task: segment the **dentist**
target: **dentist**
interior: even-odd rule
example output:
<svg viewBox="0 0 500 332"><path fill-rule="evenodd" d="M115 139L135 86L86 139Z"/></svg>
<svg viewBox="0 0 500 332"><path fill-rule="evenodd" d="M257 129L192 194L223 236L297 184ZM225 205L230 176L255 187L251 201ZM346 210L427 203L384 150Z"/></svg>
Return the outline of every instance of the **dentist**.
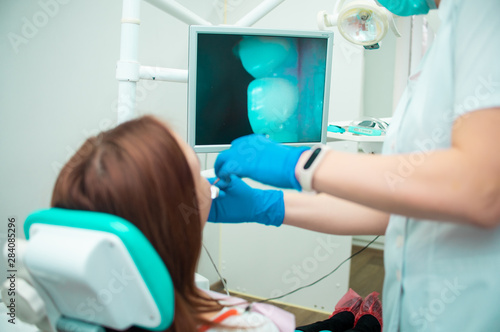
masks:
<svg viewBox="0 0 500 332"><path fill-rule="evenodd" d="M270 141L261 136L252 135L236 139L229 150L222 152L216 161L215 168L223 194L212 203L209 220L215 222L256 222L277 226L284 224L332 234L385 234L385 276L383 296L384 331L500 331L500 321L497 317L500 305L500 155L498 144L500 140L500 45L498 35L500 31L500 0L379 0L380 4L395 14L403 16L423 14L438 7L442 23L437 37L417 70L409 79L407 88L396 110L387 134L382 155L349 154L321 146L307 149L284 146ZM279 187L318 192L314 196L298 192L264 191L250 188L241 181L241 176Z"/></svg>

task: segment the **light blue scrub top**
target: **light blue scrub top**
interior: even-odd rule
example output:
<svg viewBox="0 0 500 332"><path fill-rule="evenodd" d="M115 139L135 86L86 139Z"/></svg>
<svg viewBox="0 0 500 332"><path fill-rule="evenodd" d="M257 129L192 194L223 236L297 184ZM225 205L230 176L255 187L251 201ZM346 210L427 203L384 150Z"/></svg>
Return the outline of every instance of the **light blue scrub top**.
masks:
<svg viewBox="0 0 500 332"><path fill-rule="evenodd" d="M470 226L392 215L386 233L385 256L385 278L383 296L384 331L441 331L445 332L466 331L500 331L500 228L487 230ZM424 58L418 71L411 76L408 86L396 111L388 132L383 154L411 154L406 158L402 158L398 172L385 174L388 183L395 186L404 184L404 178L410 176L413 170L425 163L425 158L432 150L450 148L451 132L453 122L467 121L469 112L481 109L500 106L500 0L442 0L439 12L442 23L436 39ZM500 153L500 148L490 153Z"/></svg>

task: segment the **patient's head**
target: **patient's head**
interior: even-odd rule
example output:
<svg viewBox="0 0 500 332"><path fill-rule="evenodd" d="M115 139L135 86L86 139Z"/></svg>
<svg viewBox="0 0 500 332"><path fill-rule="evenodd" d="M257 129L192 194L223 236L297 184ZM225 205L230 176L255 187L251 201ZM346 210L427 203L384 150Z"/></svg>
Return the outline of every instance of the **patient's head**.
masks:
<svg viewBox="0 0 500 332"><path fill-rule="evenodd" d="M56 182L52 199L52 206L63 208L96 211L110 213L121 217L136 225L150 241L164 261L171 275L176 291L176 317L186 311L192 311L193 307L214 307L200 297L195 287L194 278L196 266L201 250L202 230L210 209L210 185L207 180L201 177L199 162L193 150L164 124L153 117L147 116L121 124L113 129L88 139L62 169ZM191 330L186 325L184 331ZM179 320L173 324L180 324Z"/></svg>

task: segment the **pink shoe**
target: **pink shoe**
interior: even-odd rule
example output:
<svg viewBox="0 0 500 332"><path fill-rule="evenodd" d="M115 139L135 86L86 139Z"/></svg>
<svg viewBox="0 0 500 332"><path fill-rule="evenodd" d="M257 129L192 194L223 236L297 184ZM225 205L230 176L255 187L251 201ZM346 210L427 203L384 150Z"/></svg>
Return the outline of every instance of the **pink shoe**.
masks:
<svg viewBox="0 0 500 332"><path fill-rule="evenodd" d="M330 317L334 316L336 314L341 312L348 311L354 314L355 318L358 313L363 300L356 292L351 289L349 289L345 295L339 300L335 307L335 311L332 313Z"/></svg>
<svg viewBox="0 0 500 332"><path fill-rule="evenodd" d="M379 292L373 292L367 296L363 301L361 305L358 313L356 316L354 325L355 327L359 319L363 316L368 314L374 316L378 321L382 330L383 325L382 312L382 305L380 299L378 298Z"/></svg>

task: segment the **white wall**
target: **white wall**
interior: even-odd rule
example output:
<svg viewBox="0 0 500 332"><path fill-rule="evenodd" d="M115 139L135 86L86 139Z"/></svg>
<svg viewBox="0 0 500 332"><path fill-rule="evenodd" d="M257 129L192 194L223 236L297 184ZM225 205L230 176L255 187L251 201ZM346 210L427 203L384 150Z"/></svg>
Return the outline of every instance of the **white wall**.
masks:
<svg viewBox="0 0 500 332"><path fill-rule="evenodd" d="M363 115L365 116L378 118L391 117L393 112L393 88L396 52L396 37L390 30L381 43L380 49L376 50L365 51L365 67L363 93Z"/></svg>
<svg viewBox="0 0 500 332"><path fill-rule="evenodd" d="M2 224L10 216L16 216L21 223L32 210L49 206L52 187L59 169L88 136L113 125L116 118L117 84L115 80L115 66L119 53L121 0L26 0L22 1L1 1L0 6L0 70L0 154L2 162L0 166L0 219ZM147 3L142 3L139 59L142 64L187 69L187 25L161 12ZM138 109L143 113L152 113L162 116L185 138L187 122L186 109L187 90L185 84L148 82L139 84ZM333 8L333 4L326 0L307 1L287 0L256 26L267 27L316 29L316 13L320 10ZM333 80L333 105L340 105L331 113L339 118L349 118L352 111L358 112L358 96L349 98L357 89L350 89L350 85L360 85L348 71L360 74L359 66L347 67L343 62L353 63L352 58L360 57L360 52L350 52L349 45L343 46L342 55L335 58L343 61L336 69L338 73ZM228 23L234 22L261 1L248 1L228 0L227 15L222 11L224 0L206 1L184 0L182 4L216 24L223 22L225 15ZM1 228L0 235L7 231Z"/></svg>
<svg viewBox="0 0 500 332"><path fill-rule="evenodd" d="M58 170L89 134L111 127L116 118L117 84L114 77L119 48L121 0L27 0L23 1L2 1L0 5L0 47L1 61L0 96L0 153L3 161L0 167L0 221L13 214L23 220L31 210L49 205L51 190ZM139 58L142 64L187 69L187 25L161 12L147 3L143 3ZM184 138L186 131L186 84L148 82L140 84L137 107L143 113L155 113L168 120ZM324 0L309 1L287 0L268 17L259 22L256 26L302 29L315 29L316 11L333 7L330 1ZM359 66L349 67L343 64L335 67L337 73L333 80L332 118L348 118L352 112L358 112L356 89L350 87L360 83L352 79L352 72L359 74ZM215 23L222 22L221 0L211 1L183 0L182 4ZM228 22L235 21L260 1L228 1ZM340 53L335 55L336 61L342 60L347 64L354 63L352 58L361 57L361 52L346 50L345 44ZM342 42L336 41L338 47Z"/></svg>
<svg viewBox="0 0 500 332"><path fill-rule="evenodd" d="M31 211L49 206L52 188L59 169L87 137L114 125L116 119L117 83L115 79L115 65L119 55L121 0L24 0L20 1L1 1L0 6L0 129L0 223L0 242L7 231L5 225L8 217L16 217L18 221L18 237L22 232L22 222ZM160 66L187 69L187 25L161 12L147 3L142 3L139 60L144 65ZM364 72L363 50L347 43L337 35L335 41L330 116L330 120L348 120L360 116L362 104L362 83ZM174 83L145 82L139 85L137 100L140 113L154 113L165 119L185 138L187 126L187 85ZM316 29L316 13L321 10L333 10L334 3L330 0L287 0L268 16L257 23L256 27L303 29ZM227 0L227 13L223 12L224 0L205 1L195 0L180 0L182 4L214 23L233 23L261 1L257 0ZM210 246L217 252L217 243L212 241ZM212 230L216 238L219 230Z"/></svg>

